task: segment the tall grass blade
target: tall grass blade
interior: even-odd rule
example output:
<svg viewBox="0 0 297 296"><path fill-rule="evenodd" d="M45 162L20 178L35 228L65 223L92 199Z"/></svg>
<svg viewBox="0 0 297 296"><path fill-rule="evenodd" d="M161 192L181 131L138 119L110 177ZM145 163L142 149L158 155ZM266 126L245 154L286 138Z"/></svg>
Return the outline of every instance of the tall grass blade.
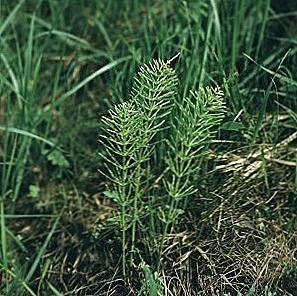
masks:
<svg viewBox="0 0 297 296"><path fill-rule="evenodd" d="M26 1L24 0L20 0L19 2L11 12L7 18L5 20L0 27L0 39L2 35L7 27L13 19L20 8L21 8L22 4Z"/></svg>

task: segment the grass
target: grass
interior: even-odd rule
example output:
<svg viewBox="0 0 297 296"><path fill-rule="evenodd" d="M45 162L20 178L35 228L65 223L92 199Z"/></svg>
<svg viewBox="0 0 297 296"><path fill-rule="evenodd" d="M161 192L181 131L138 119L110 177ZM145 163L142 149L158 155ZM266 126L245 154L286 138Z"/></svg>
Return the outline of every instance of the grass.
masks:
<svg viewBox="0 0 297 296"><path fill-rule="evenodd" d="M297 48L295 27L297 12L295 0L280 4L276 0L246 1L217 0L201 1L151 0L112 1L0 0L0 194L1 252L0 295L229 295L293 295L297 289L296 276L296 128ZM201 89L220 87L225 106L224 117L212 130L211 142L203 143L206 119L201 121ZM132 146L121 148L123 164L107 145L117 139L107 135L111 115L117 125L121 110L125 111L119 135L127 136ZM161 70L154 83L146 87L148 74L138 74L141 66L160 59L167 62L175 78L171 81ZM169 90L169 103L157 100L160 94L153 89L161 80ZM201 148L194 161L185 151L186 144L193 140ZM118 175L124 164L127 173ZM179 197L180 189L187 191Z"/></svg>

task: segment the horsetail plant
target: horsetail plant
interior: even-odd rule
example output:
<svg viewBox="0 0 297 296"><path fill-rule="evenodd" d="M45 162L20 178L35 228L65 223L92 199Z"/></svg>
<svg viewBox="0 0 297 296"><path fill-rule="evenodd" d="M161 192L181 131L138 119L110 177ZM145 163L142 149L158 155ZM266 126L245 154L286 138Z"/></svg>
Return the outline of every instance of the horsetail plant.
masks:
<svg viewBox="0 0 297 296"><path fill-rule="evenodd" d="M164 182L164 186L169 198L169 204L165 207L167 211L161 210L161 220L164 224L162 239L160 245L159 257L157 262L158 266L157 270L159 270L161 256L169 226L173 224L184 209L180 209L180 203L195 192L196 189L193 183L193 178L199 174L201 161L206 154L209 145L217 130L216 128L223 119L225 111L225 106L222 91L218 88L200 87L198 91L190 93L192 95L180 103L176 101L176 112L174 117L171 122L172 132L170 138L167 142L169 149L166 159L168 172L167 177Z"/></svg>
<svg viewBox="0 0 297 296"><path fill-rule="evenodd" d="M168 64L160 60L156 60L141 67L138 75L135 80L130 101L121 104L109 112L109 117L104 118L104 123L108 126L107 135L102 137L104 143L106 154L101 154L106 161L107 175L112 184L108 196L114 199L120 208L120 215L119 224L122 234L122 268L124 276L126 272L126 255L127 241L126 237L128 228L131 228L131 243L130 258L132 264L134 257L136 240L137 222L139 218L140 205L139 202L142 192L141 188L142 178L147 167L146 163L154 150L156 142L156 135L165 128L165 117L170 113L176 93L176 85L177 79L174 70L170 68Z"/></svg>
<svg viewBox="0 0 297 296"><path fill-rule="evenodd" d="M127 222L128 212L128 208L131 204L131 196L133 193L133 176L131 173L137 165L137 161L134 157L137 149L139 149L138 134L141 122L139 114L131 102L124 102L109 112L109 117L104 117L103 121L108 127L106 135L102 135L102 140L105 146L105 154L100 155L105 159L106 175L111 182L110 191L104 193L109 197L112 198L116 204L120 207L120 212L118 222L122 235L121 234L122 252L122 271L125 276L126 264L126 232L128 228Z"/></svg>
<svg viewBox="0 0 297 296"><path fill-rule="evenodd" d="M132 99L138 110L141 110L142 118L142 128L139 132L139 135L142 140L142 144L137 152L136 158L138 159L138 164L135 176L135 191L132 218L131 249L132 260L135 249L135 245L136 225L138 217L138 203L141 193L140 187L141 183L142 170L147 168L142 168L141 165L146 161L152 153L155 147L155 136L165 128L166 117L171 111L176 93L176 88L177 78L174 70L166 63L160 60L153 60L153 62L146 64L142 67L141 67L138 75L135 79L132 91Z"/></svg>
<svg viewBox="0 0 297 296"><path fill-rule="evenodd" d="M218 88L200 88L189 97L180 102L176 99L176 90L177 78L174 70L170 68L169 62L154 61L141 67L134 83L130 100L116 106L109 112L109 116L102 118L108 130L101 138L105 149L105 153L100 153L105 161L106 170L104 173L111 182L106 196L113 199L120 209L117 221L121 232L122 256L122 272L125 277L127 265L134 264L135 255L137 250L136 245L137 232L140 228L140 216L146 206L147 199L141 197L148 195L147 189L143 184L151 163L154 163L153 156L160 153L158 142L164 135L164 128L168 131L165 141L166 154L164 171L163 190L169 198L162 200L159 215L162 227L160 244L157 261L157 271L159 271L163 249L169 229L181 213L180 203L197 191L192 181L199 173L202 158L206 155L208 146L216 131L215 127L219 125L223 118L225 111L222 91ZM130 262L127 261L127 256L130 252ZM159 206L155 202L154 209ZM155 173L150 171L151 176Z"/></svg>

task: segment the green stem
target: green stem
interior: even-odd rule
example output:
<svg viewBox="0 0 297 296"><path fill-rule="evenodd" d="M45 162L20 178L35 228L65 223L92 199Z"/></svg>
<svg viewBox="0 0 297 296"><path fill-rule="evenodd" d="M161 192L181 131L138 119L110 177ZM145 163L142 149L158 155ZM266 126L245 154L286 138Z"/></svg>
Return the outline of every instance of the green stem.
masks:
<svg viewBox="0 0 297 296"><path fill-rule="evenodd" d="M169 192L169 196L171 197L171 201L168 215L166 218L166 223L163 231L160 248L157 260L157 273L159 273L160 269L161 262L161 258L164 247L166 235L167 235L170 224L172 224L172 217L174 214L175 208L176 210L177 203L175 195L175 192ZM175 188L178 188L181 180L181 177L178 177Z"/></svg>
<svg viewBox="0 0 297 296"><path fill-rule="evenodd" d="M157 260L157 271L159 274L161 262L161 258L164 247L166 235L167 235L169 226L174 223L173 218L178 207L179 201L179 197L177 194L178 192L183 178L180 172L182 172L186 164L186 160L181 160L179 166L179 171L180 171L175 182L175 184L171 190L171 192L168 192L171 199L168 216L166 218L166 223L163 231L160 248ZM188 183L188 176L184 182Z"/></svg>
<svg viewBox="0 0 297 296"><path fill-rule="evenodd" d="M136 248L135 249L136 233L136 229L138 213L138 201L140 198L140 190L141 172L141 168L140 164L138 164L136 172L136 178L135 191L133 209L132 225L131 244L131 256L130 258L131 260L132 265L134 260L134 255Z"/></svg>
<svg viewBox="0 0 297 296"><path fill-rule="evenodd" d="M5 214L4 195L0 196L0 211L1 219L0 223L1 227L1 249L3 266L4 270L6 270L8 269L7 256L7 244L6 231ZM6 282L6 288L8 288L8 281L3 280Z"/></svg>
<svg viewBox="0 0 297 296"><path fill-rule="evenodd" d="M122 202L121 207L121 215L122 233L122 257L123 255L122 262L122 270L124 278L126 275L126 204L127 200L126 191L127 172L127 168L122 171L122 180L123 184L121 185L121 189L120 191L121 197L120 197ZM123 163L125 166L126 162L126 156L123 156ZM126 148L125 146L124 149Z"/></svg>
<svg viewBox="0 0 297 296"><path fill-rule="evenodd" d="M170 221L167 221L164 228L162 235L161 243L160 248L157 259L157 273L159 273L161 264L161 258L165 242L165 238L167 234L170 223Z"/></svg>
<svg viewBox="0 0 297 296"><path fill-rule="evenodd" d="M126 274L126 240L126 233L125 212L125 206L123 203L122 208L122 213L121 217L122 227L122 257L123 255L122 262L122 269L123 275L125 278Z"/></svg>

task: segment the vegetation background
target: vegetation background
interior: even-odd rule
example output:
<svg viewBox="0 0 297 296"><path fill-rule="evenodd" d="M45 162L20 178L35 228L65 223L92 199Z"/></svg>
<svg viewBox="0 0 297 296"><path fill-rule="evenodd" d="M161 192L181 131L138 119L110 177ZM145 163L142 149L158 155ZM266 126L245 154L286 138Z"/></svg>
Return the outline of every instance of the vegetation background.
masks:
<svg viewBox="0 0 297 296"><path fill-rule="evenodd" d="M296 234L297 140L297 2L293 0L194 0L190 1L168 0L18 0L0 0L0 194L1 250L0 295L229 295L297 295ZM100 118L116 105L128 99L135 75L142 64L158 58L167 61L174 57L171 65L178 77L178 97L182 100L200 86L221 86L226 104L226 114L208 154L201 164L201 171L196 183L198 190L183 206L182 221L173 227L166 237L159 274L155 272L155 262L149 255L130 268L124 278L121 268L121 247L118 230L113 221L118 206L104 194L109 181L97 170L102 170L105 162L101 155L105 147L97 140L106 128ZM155 234L158 240L158 232L150 226L143 228L137 247L145 249L149 235Z"/></svg>

